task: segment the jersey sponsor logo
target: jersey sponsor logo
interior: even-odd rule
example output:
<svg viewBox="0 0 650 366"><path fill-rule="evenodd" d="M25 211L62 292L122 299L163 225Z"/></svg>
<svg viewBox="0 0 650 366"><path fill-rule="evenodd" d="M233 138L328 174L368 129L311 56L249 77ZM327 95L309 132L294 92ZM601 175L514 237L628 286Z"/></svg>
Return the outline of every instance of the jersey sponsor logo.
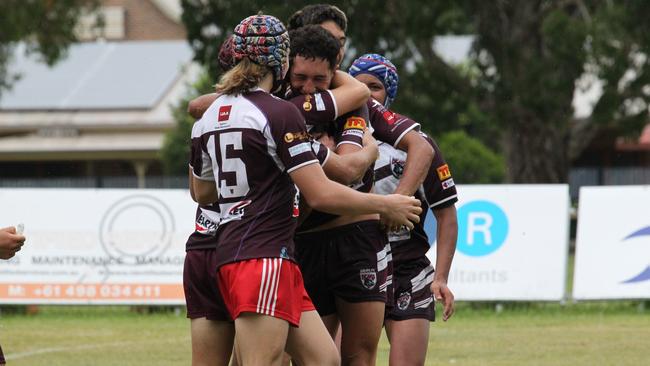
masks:
<svg viewBox="0 0 650 366"><path fill-rule="evenodd" d="M294 196L292 211L292 217L297 218L300 214L300 193L296 186L296 192Z"/></svg>
<svg viewBox="0 0 650 366"><path fill-rule="evenodd" d="M453 178L450 178L442 182L442 186L443 190L449 189L450 188L454 186L455 186L455 184Z"/></svg>
<svg viewBox="0 0 650 366"><path fill-rule="evenodd" d="M348 117L344 126L344 130L353 129L357 129L364 130L366 127L366 123L364 119L365 118L354 116L350 117Z"/></svg>
<svg viewBox="0 0 650 366"><path fill-rule="evenodd" d="M309 134L305 131L300 131L296 132L289 132L284 135L284 140L286 143L290 143L294 141L294 140L305 141L309 139Z"/></svg>
<svg viewBox="0 0 650 366"><path fill-rule="evenodd" d="M310 95L306 95L305 97L305 101L303 104L303 110L307 112L311 111L312 107L311 101L311 97Z"/></svg>
<svg viewBox="0 0 650 366"><path fill-rule="evenodd" d="M388 110L387 110L383 112L383 117L386 122L390 125L393 125L395 122L396 121L394 113Z"/></svg>
<svg viewBox="0 0 650 366"><path fill-rule="evenodd" d="M305 142L291 147L288 150L291 157L294 157L300 154L307 152L311 150L311 147L309 143Z"/></svg>
<svg viewBox="0 0 650 366"><path fill-rule="evenodd" d="M375 270L376 269L363 269L361 270L360 271L360 279L362 284L366 289L371 290L376 286L377 282L377 274Z"/></svg>
<svg viewBox="0 0 650 366"><path fill-rule="evenodd" d="M215 233L217 229L218 223L211 220L202 213L197 219L195 223L195 231L201 234L210 235Z"/></svg>
<svg viewBox="0 0 650 366"><path fill-rule="evenodd" d="M314 95L314 96L316 104L316 110L319 111L325 111L326 109L324 101L322 96L321 93L318 93Z"/></svg>
<svg viewBox="0 0 650 366"><path fill-rule="evenodd" d="M350 135L358 137L363 138L363 131L359 129L347 129L349 130L345 130L341 133L341 137L342 136Z"/></svg>
<svg viewBox="0 0 650 366"><path fill-rule="evenodd" d="M437 173L440 180L443 181L451 177L451 173L449 168L447 164L445 164L437 168Z"/></svg>
<svg viewBox="0 0 650 366"><path fill-rule="evenodd" d="M409 292L405 292L400 294L397 300L397 305L398 309L403 311L407 309L410 303L411 299L411 295Z"/></svg>
<svg viewBox="0 0 650 366"><path fill-rule="evenodd" d="M228 215L231 217L241 217L243 216L245 212L244 208L249 205L250 205L252 201L250 200L245 200L237 203L232 206L228 211Z"/></svg>
<svg viewBox="0 0 650 366"><path fill-rule="evenodd" d="M232 105L225 105L227 106L222 106L219 108L218 115L218 122L223 122L229 120L230 115L231 111Z"/></svg>

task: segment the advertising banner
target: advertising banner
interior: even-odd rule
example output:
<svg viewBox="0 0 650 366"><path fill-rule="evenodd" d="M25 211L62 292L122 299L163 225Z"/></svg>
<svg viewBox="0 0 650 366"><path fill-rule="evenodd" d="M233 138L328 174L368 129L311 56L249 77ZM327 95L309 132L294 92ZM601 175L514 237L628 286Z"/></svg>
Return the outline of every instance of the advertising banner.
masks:
<svg viewBox="0 0 650 366"><path fill-rule="evenodd" d="M638 186L583 187L580 190L580 198L577 234L573 295L574 299L650 299L650 185Z"/></svg>
<svg viewBox="0 0 650 366"><path fill-rule="evenodd" d="M449 286L458 300L504 300L560 300L564 298L568 250L569 208L570 203L568 185L459 185L458 190L459 201L456 205L458 216L458 234L457 249L449 278ZM425 224L432 247L427 254L435 265L435 234L436 221L430 212Z"/></svg>
<svg viewBox="0 0 650 366"><path fill-rule="evenodd" d="M182 276L186 239L193 230L196 205L191 199L187 190L79 189L0 189L0 227L23 224L27 240L21 251L9 261L0 261L0 303L119 304L184 304Z"/></svg>

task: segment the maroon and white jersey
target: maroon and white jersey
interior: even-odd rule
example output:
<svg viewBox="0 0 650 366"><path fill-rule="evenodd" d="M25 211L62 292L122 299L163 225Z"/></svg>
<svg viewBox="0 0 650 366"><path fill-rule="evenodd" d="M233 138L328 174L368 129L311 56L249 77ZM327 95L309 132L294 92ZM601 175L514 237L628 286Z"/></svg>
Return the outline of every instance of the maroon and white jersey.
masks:
<svg viewBox="0 0 650 366"><path fill-rule="evenodd" d="M413 130L420 131L420 124L407 117L391 111L387 109L380 103L372 98L370 98L367 103L369 111L369 120L373 130L373 135L377 140L388 144L394 147L398 145L401 140L409 131Z"/></svg>
<svg viewBox="0 0 650 366"><path fill-rule="evenodd" d="M443 157L438 146L429 136L421 132L420 133L433 147L435 155L424 182L414 194L422 203L422 212L420 216L420 222L416 224L413 230L404 229L389 233L388 237L391 245L393 261L400 262L419 258L425 255L429 247L429 241L424 229L424 222L428 210L447 207L457 202L457 193L450 169ZM379 157L375 164L375 192L379 194L390 194L394 192L398 185L404 170L407 154L385 143L379 142Z"/></svg>
<svg viewBox="0 0 650 366"><path fill-rule="evenodd" d="M294 260L293 236L298 214L298 192L288 173L310 164L317 163L302 115L293 105L258 89L242 95L224 95L217 98L193 128L191 162L194 175L197 179L214 181L218 190L219 224L216 234L218 265L247 259L280 257Z"/></svg>

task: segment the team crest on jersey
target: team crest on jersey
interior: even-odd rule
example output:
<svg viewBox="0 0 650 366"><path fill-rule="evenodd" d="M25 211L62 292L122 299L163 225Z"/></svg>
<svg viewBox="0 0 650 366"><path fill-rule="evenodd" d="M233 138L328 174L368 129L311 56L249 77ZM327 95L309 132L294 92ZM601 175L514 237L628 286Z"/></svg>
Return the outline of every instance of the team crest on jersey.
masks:
<svg viewBox="0 0 650 366"><path fill-rule="evenodd" d="M376 269L363 269L361 270L360 271L360 277L362 285L369 290L373 289L376 285L377 281L377 274L375 270Z"/></svg>
<svg viewBox="0 0 650 366"><path fill-rule="evenodd" d="M232 105L226 105L220 107L218 113L218 122L224 122L229 120L232 107Z"/></svg>
<svg viewBox="0 0 650 366"><path fill-rule="evenodd" d="M405 162L402 160L394 158L391 158L391 172L394 177L398 179L399 179L403 176Z"/></svg>
<svg viewBox="0 0 650 366"><path fill-rule="evenodd" d="M447 164L445 164L437 168L437 173L440 180L443 181L451 177L451 173L449 168Z"/></svg>
<svg viewBox="0 0 650 366"><path fill-rule="evenodd" d="M364 118L356 116L350 116L352 117L348 117L344 126L344 130L352 129L356 129L363 130L366 128L366 123L364 119Z"/></svg>
<svg viewBox="0 0 650 366"><path fill-rule="evenodd" d="M398 309L403 311L407 309L410 303L411 299L411 295L409 292L405 292L400 294L397 300L397 305Z"/></svg>

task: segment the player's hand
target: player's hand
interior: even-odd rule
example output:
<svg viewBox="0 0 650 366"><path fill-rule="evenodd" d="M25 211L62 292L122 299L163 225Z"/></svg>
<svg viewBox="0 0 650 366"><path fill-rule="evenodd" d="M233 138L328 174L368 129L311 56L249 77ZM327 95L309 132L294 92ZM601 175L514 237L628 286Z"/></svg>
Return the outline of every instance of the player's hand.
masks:
<svg viewBox="0 0 650 366"><path fill-rule="evenodd" d="M372 162L376 161L379 157L379 152L377 142L368 128L366 128L364 132L362 143L364 148L368 150L370 154L369 159Z"/></svg>
<svg viewBox="0 0 650 366"><path fill-rule="evenodd" d="M454 313L454 296L451 290L447 286L447 284L444 280L434 279L431 285L431 290L434 295L437 302L442 302L444 311L443 312L443 321L447 321Z"/></svg>
<svg viewBox="0 0 650 366"><path fill-rule="evenodd" d="M387 229L391 231L397 230L402 226L406 226L409 230L414 228L414 223L417 223L421 220L419 216L422 211L421 206L420 208L421 203L417 198L396 194L386 195L387 205L386 210L381 215L382 221Z"/></svg>
<svg viewBox="0 0 650 366"><path fill-rule="evenodd" d="M12 226L0 229L0 259L9 259L13 257L17 251L20 251L25 241L25 236L20 234L16 234L16 228Z"/></svg>

